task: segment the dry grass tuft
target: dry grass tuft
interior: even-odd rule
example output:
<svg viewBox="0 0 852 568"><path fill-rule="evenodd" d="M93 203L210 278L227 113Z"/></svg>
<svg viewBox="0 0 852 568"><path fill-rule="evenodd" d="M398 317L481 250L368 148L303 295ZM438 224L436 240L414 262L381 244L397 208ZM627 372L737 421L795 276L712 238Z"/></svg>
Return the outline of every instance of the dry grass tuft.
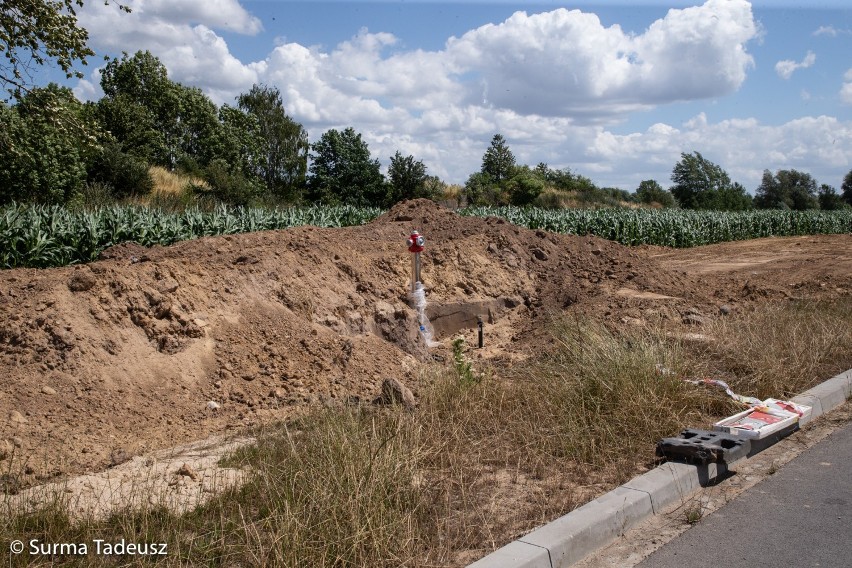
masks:
<svg viewBox="0 0 852 568"><path fill-rule="evenodd" d="M154 182L154 188L152 193L170 194L177 195L183 193L189 184L204 185L204 181L198 178L177 172L173 172L158 166L153 166L148 170Z"/></svg>
<svg viewBox="0 0 852 568"><path fill-rule="evenodd" d="M154 187L150 194L136 198L136 203L167 211L180 212L190 207L201 205L195 188L208 188L207 183L202 179L178 172L173 172L158 166L152 166L149 171L154 181Z"/></svg>
<svg viewBox="0 0 852 568"><path fill-rule="evenodd" d="M285 566L397 566L407 564L420 553L420 535L426 522L425 491L418 474L423 454L421 435L412 415L403 411L376 413L357 408L325 409L265 434L256 448L239 453L233 460L249 464L257 472L253 480L241 490L225 496L212 505L216 517L238 522L231 527L233 534L215 556L220 557L236 547L252 557L256 565Z"/></svg>
<svg viewBox="0 0 852 568"><path fill-rule="evenodd" d="M831 300L799 300L759 306L753 312L717 320L709 331L718 340L709 345L705 352L698 354L702 359L713 362L711 368L730 380L730 384L738 393L759 398L789 398L852 366L852 303L848 298Z"/></svg>
<svg viewBox="0 0 852 568"><path fill-rule="evenodd" d="M561 457L594 469L613 467L620 472L618 479L631 475L640 460L649 461L656 440L675 432L685 424L702 422L708 408L700 392L672 376L658 374L657 365L677 370L683 369L687 364L680 346L665 343L661 334L637 331L624 335L616 335L599 323L568 320L560 324L557 333L559 348L550 358L531 370L521 395L529 417L528 429L534 434L536 447L546 454ZM547 421L538 421L540 415L549 417Z"/></svg>

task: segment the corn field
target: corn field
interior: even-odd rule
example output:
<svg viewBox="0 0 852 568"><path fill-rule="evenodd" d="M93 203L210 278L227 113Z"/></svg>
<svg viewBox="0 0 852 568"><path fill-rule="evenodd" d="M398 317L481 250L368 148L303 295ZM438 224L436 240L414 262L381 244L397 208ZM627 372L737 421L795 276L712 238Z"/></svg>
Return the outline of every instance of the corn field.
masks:
<svg viewBox="0 0 852 568"><path fill-rule="evenodd" d="M205 236L288 228L298 226L339 227L365 224L382 214L379 208L358 208L347 206L315 206L303 208L271 209L219 207L209 213L191 208L181 213L170 213L142 207L113 206L92 211L71 211L59 206L33 206L11 205L0 209L0 268L29 267L42 268L89 262L96 259L104 249L123 242L134 241L145 246L164 245ZM496 216L522 227L576 235L594 235L628 245L648 244L675 247L689 247L727 241L776 236L852 233L852 210L791 212L781 211L724 212L638 209L560 210L508 207L476 207L459 211L463 216Z"/></svg>
<svg viewBox="0 0 852 568"><path fill-rule="evenodd" d="M731 241L766 237L852 233L852 210L828 211L793 211L767 210L740 212L633 209L562 210L508 207L476 207L461 211L463 215L501 217L513 224L527 228L574 235L594 235L626 245L648 244L681 248Z"/></svg>
<svg viewBox="0 0 852 568"><path fill-rule="evenodd" d="M191 208L181 213L169 213L142 207L115 206L89 211L71 211L60 206L30 206L12 205L0 209L0 268L27 267L42 268L89 262L96 259L104 249L123 242L134 241L144 246L164 245L205 236L239 233L286 228L304 225L323 227L338 227L365 224L381 214L381 209L344 206L317 206L302 208L271 209L219 207L209 213Z"/></svg>

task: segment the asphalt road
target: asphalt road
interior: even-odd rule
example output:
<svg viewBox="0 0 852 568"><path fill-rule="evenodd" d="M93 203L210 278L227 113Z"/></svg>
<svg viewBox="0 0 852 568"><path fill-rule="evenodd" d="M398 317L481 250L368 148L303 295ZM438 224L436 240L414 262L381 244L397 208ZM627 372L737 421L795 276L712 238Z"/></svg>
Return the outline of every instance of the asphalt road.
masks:
<svg viewBox="0 0 852 568"><path fill-rule="evenodd" d="M852 422L803 453L772 476L744 493L730 503L703 519L695 526L648 557L638 566L644 568L680 568L801 567L852 568Z"/></svg>

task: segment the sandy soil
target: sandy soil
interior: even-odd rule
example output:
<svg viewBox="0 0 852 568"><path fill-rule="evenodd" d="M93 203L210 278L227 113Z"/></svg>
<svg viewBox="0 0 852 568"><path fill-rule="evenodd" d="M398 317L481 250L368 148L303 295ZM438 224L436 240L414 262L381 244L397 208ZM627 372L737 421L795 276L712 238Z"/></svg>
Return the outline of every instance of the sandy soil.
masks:
<svg viewBox="0 0 852 568"><path fill-rule="evenodd" d="M852 242L851 235L767 239L680 250L652 247L628 248L598 238L566 236L518 228L497 219L463 218L426 200L402 203L368 226L339 229L304 228L209 238L149 249L126 243L104 252L102 259L89 265L46 270L0 271L0 472L25 471L23 476L2 476L0 492L14 492L25 486L115 468L137 457L211 436L235 434L250 426L283 419L310 405L374 400L384 378L398 378L417 394L424 365L449 356L452 336L461 332L473 346L477 315L484 319L485 348L469 354L497 365L529 357L548 347L544 323L569 310L591 315L616 326L658 322L699 332L701 323L718 316L721 305L732 310L771 299L849 294ZM404 241L413 228L427 236L422 272L439 347L427 350L419 335L416 314L409 301L410 257Z"/></svg>

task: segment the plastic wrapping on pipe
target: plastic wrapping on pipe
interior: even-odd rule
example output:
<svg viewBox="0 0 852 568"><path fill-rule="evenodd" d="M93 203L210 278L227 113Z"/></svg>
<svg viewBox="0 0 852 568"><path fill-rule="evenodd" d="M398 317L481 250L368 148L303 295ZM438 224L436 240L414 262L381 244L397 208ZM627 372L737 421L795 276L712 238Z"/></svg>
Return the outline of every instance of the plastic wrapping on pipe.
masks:
<svg viewBox="0 0 852 568"><path fill-rule="evenodd" d="M412 300L418 315L418 319L419 331L428 347L436 347L442 345L438 342L434 341L434 330L426 314L426 307L427 303L424 285L419 281L415 283L415 287L411 294Z"/></svg>

